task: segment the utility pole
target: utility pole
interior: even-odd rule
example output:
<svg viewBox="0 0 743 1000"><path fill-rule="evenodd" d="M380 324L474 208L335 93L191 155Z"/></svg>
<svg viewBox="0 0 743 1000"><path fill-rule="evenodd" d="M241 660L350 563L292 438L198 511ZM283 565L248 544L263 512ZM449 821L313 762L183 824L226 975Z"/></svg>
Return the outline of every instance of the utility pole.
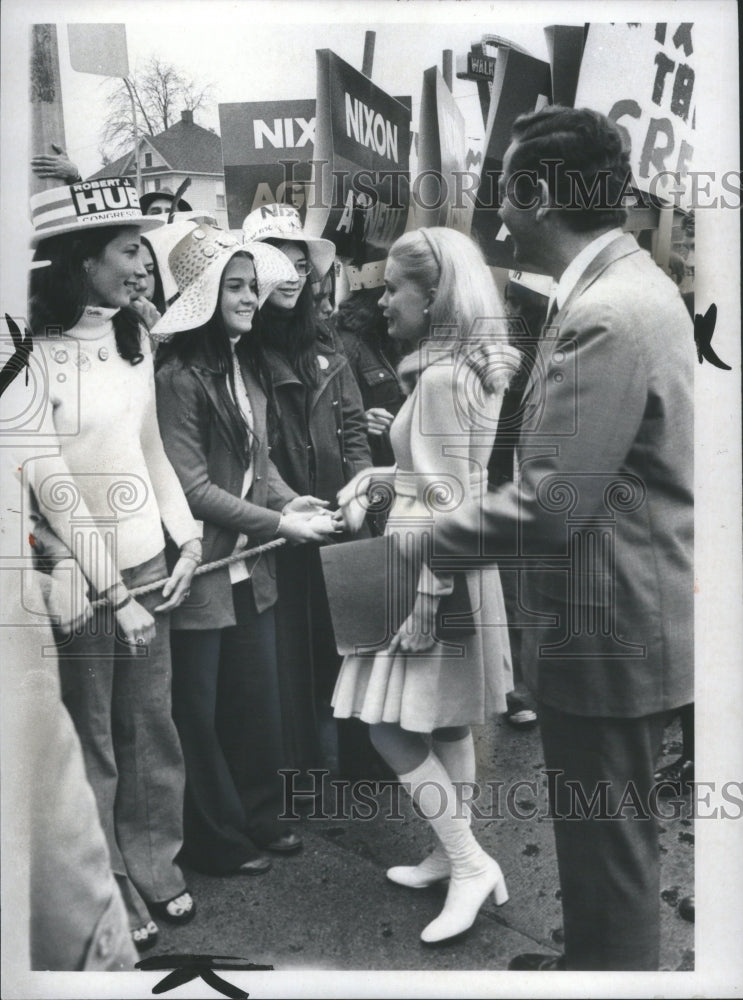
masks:
<svg viewBox="0 0 743 1000"><path fill-rule="evenodd" d="M51 143L55 143L66 149L56 24L36 24L31 26L30 94L31 114L31 156L51 153ZM52 178L41 178L29 171L29 192L33 195L59 184L59 180Z"/></svg>

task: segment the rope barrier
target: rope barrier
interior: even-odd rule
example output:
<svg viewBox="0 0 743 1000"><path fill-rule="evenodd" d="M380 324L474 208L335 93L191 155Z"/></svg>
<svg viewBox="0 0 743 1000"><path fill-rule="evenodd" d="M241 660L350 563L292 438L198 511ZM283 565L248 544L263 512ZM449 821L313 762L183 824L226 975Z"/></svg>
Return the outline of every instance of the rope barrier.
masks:
<svg viewBox="0 0 743 1000"><path fill-rule="evenodd" d="M239 552L207 564L197 567L193 577L208 573L232 564L277 548L286 544L286 539L278 538L250 549ZM170 577L166 577L151 583L128 589L128 593L134 598L162 589ZM90 602L93 609L109 606L110 602L104 598Z"/></svg>

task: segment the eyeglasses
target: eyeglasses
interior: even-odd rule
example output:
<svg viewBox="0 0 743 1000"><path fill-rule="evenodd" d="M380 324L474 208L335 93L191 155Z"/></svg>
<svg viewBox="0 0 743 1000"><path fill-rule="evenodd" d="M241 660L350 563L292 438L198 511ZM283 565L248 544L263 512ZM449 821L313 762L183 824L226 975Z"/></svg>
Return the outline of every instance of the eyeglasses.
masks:
<svg viewBox="0 0 743 1000"><path fill-rule="evenodd" d="M311 265L308 261L300 261L293 265L297 273L301 277L307 277L311 272Z"/></svg>

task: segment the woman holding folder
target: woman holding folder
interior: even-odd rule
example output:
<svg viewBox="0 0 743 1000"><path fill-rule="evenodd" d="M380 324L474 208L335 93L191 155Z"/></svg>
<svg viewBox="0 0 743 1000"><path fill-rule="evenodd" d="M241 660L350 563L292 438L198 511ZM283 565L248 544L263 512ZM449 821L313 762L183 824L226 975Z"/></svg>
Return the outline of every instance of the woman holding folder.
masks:
<svg viewBox="0 0 743 1000"><path fill-rule="evenodd" d="M487 469L503 395L519 354L507 345L502 306L484 259L472 240L453 230L430 227L405 234L392 246L385 273L385 291L380 302L388 322L389 334L407 352L398 370L410 393L391 426L390 435L397 465L389 471L395 497L385 532L405 546L410 535L417 537L416 552L407 551L407 562L416 575L413 608L386 648L373 654L350 654L343 661L332 701L337 717L356 717L370 724L372 742L409 790L420 813L427 818L438 838L434 851L417 865L392 867L387 873L389 880L415 889L450 879L443 912L422 931L421 940L432 945L467 931L491 891L499 905L508 898L499 864L479 846L471 830L465 800L475 780L475 755L471 728L506 710L506 694L513 686L503 595L496 566L460 574L431 572L423 553L433 537L435 523L466 498L476 498L486 489ZM337 495L349 527L362 523L370 483L380 478L377 471L360 474ZM443 641L434 624L445 603L459 611L463 581L474 627L462 630L460 640ZM474 363L485 340L489 341L487 366Z"/></svg>

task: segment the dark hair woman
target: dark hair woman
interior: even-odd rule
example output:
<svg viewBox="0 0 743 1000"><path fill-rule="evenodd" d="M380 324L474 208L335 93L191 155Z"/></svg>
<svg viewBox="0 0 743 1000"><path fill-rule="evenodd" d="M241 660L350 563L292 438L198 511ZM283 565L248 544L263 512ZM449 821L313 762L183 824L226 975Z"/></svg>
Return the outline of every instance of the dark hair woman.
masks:
<svg viewBox="0 0 743 1000"><path fill-rule="evenodd" d="M255 327L269 368L280 419L280 432L273 443L272 456L282 477L294 489L334 503L337 491L357 472L371 466L365 419L358 387L347 359L331 329L315 317L310 275L329 273L336 247L329 241L305 234L296 208L272 204L250 214L243 223L244 239L272 242L292 262L293 278L279 285L259 312ZM328 706L340 660L336 652L318 550L312 547L283 551L277 558L279 640L282 701L286 743L292 764L302 772L327 765L336 770L335 753L336 729ZM355 765L346 760L345 732L338 747L340 773L349 774ZM348 756L356 755L356 739L348 735ZM350 735L359 727L353 722L346 724Z"/></svg>
<svg viewBox="0 0 743 1000"><path fill-rule="evenodd" d="M127 906L134 940L140 949L153 945L158 932L150 914L181 923L193 917L195 907L175 858L181 847L184 771L178 736L171 719L169 613L184 597L201 554L201 528L192 517L176 474L166 457L157 427L152 358L148 338L130 301L134 287L143 277L140 232L156 223L140 215L135 191L122 179L51 189L31 198L38 258L51 264L32 272L30 322L36 338L33 352L48 374L40 432L57 445L58 454L29 462L31 484L40 510L60 538L68 543L96 595L108 601L85 628L68 637L58 636L62 695L82 741L88 779L94 791L114 870ZM163 524L181 553L160 597L154 592L134 601L128 589L167 577Z"/></svg>
<svg viewBox="0 0 743 1000"><path fill-rule="evenodd" d="M321 501L299 495L282 481L269 455L267 428L271 391L250 331L258 304L281 282L293 277L293 270L281 253L265 245L241 246L231 235L203 225L183 238L168 257L181 295L153 330L153 337L164 340L158 350L157 393L159 419L165 447L181 481L193 514L204 522L204 553L208 563L280 536L295 542L318 541L336 530ZM214 874L260 874L272 867L259 848L285 853L301 848L301 839L277 820L284 805L279 770L285 765L279 697L274 610L276 588L273 552L199 576L174 621L173 709L186 760L184 859L198 870Z"/></svg>

